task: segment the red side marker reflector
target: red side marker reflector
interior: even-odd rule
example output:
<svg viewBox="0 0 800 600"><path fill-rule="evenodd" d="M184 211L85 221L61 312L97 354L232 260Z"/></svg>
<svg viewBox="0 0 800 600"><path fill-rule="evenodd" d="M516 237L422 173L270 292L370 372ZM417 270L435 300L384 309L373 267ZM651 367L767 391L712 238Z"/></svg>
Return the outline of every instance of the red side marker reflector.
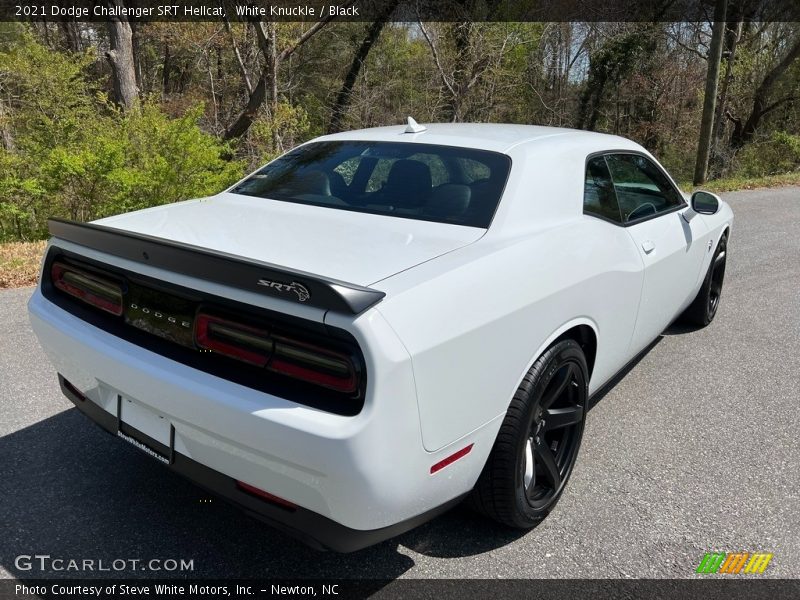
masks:
<svg viewBox="0 0 800 600"><path fill-rule="evenodd" d="M237 480L236 482L236 486L243 491L279 506L293 510L297 508L297 506L289 501L269 493L256 487Z"/></svg>
<svg viewBox="0 0 800 600"><path fill-rule="evenodd" d="M446 467L459 459L469 454L474 444L471 444L466 447L449 456L437 463L433 465L430 469L430 473L433 474L442 469Z"/></svg>

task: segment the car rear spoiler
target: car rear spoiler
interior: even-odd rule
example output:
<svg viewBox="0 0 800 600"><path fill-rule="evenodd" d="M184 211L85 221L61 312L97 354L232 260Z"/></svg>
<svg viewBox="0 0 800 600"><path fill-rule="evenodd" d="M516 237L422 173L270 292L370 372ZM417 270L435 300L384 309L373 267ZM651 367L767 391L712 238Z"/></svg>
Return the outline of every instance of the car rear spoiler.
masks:
<svg viewBox="0 0 800 600"><path fill-rule="evenodd" d="M80 223L63 219L53 218L48 220L49 233L54 237L118 257L204 280L244 290L268 295L342 313L358 314L381 300L386 293L374 289L325 277L197 246L95 224Z"/></svg>

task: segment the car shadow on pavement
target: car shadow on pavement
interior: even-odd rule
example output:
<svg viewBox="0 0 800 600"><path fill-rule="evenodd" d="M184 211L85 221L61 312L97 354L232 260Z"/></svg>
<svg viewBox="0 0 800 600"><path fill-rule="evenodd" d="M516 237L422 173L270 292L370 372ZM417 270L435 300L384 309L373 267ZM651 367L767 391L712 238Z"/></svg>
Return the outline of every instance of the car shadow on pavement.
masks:
<svg viewBox="0 0 800 600"><path fill-rule="evenodd" d="M589 402L589 410L591 410L629 374L649 352L659 344L665 338L663 333L649 344L606 383L591 396Z"/></svg>
<svg viewBox="0 0 800 600"><path fill-rule="evenodd" d="M677 322L672 324L663 332L662 336L684 335L685 334L694 333L704 328L696 325L691 325L680 322Z"/></svg>
<svg viewBox="0 0 800 600"><path fill-rule="evenodd" d="M530 533L534 530L520 530L500 525L472 511L463 504L461 504L443 515L397 538L396 541L414 551L427 556L439 558L456 558L472 556L492 551L514 542Z"/></svg>
<svg viewBox="0 0 800 600"><path fill-rule="evenodd" d="M76 409L71 409L0 438L0 496L3 500L3 535L0 539L0 564L13 576L23 580L43 577L204 578L360 578L394 580L415 565L413 559L400 551L400 545L430 556L467 556L489 551L515 541L526 532L500 528L461 506L406 534L352 554L319 552L252 518L173 473L135 449L114 439L90 422ZM153 571L145 565L152 559L193 560L193 570ZM16 559L28 555L44 555L64 560L41 571L36 560ZM92 569L78 571L67 568L73 558L79 565L85 559L94 561ZM111 566L122 558L126 567L118 572ZM132 570L131 559L140 561ZM99 560L107 570L100 571Z"/></svg>
<svg viewBox="0 0 800 600"><path fill-rule="evenodd" d="M411 558L397 551L397 542L389 541L349 555L316 551L252 518L173 473L143 453L116 440L88 421L77 409L71 409L0 438L0 495L3 499L3 534L0 538L0 564L13 576L22 579L45 577L81 577L298 578L345 578L396 579L415 564ZM193 561L193 571L151 571L141 562L136 569L98 571L98 560L108 569L118 559L160 560ZM65 560L60 569L39 570L37 562L16 558L21 555L45 555ZM95 560L92 571L65 570L71 558L81 564L84 559Z"/></svg>

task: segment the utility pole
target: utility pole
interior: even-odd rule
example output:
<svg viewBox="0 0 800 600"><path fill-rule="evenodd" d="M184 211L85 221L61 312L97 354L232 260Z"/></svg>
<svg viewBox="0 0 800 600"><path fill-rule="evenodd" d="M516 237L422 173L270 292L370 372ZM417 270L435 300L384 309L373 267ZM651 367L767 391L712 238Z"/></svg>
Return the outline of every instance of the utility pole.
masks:
<svg viewBox="0 0 800 600"><path fill-rule="evenodd" d="M693 181L694 185L699 185L705 183L707 176L712 134L716 105L717 89L722 52L723 40L726 24L727 0L716 0L712 30L711 44L707 60L708 66L698 149Z"/></svg>

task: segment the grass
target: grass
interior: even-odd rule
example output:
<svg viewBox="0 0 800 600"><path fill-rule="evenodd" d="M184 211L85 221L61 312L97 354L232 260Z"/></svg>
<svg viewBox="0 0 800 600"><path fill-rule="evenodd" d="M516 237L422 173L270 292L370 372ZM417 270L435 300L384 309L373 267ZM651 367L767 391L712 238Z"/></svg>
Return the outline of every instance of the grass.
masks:
<svg viewBox="0 0 800 600"><path fill-rule="evenodd" d="M693 186L690 181L680 183L681 189L686 190L702 189L716 193L763 188L770 188L800 185L800 171L795 171L787 173L754 178L738 177L723 178L711 181L699 186Z"/></svg>
<svg viewBox="0 0 800 600"><path fill-rule="evenodd" d="M41 258L46 244L45 240L33 242L18 242L0 243L0 289L34 285L37 281Z"/></svg>

